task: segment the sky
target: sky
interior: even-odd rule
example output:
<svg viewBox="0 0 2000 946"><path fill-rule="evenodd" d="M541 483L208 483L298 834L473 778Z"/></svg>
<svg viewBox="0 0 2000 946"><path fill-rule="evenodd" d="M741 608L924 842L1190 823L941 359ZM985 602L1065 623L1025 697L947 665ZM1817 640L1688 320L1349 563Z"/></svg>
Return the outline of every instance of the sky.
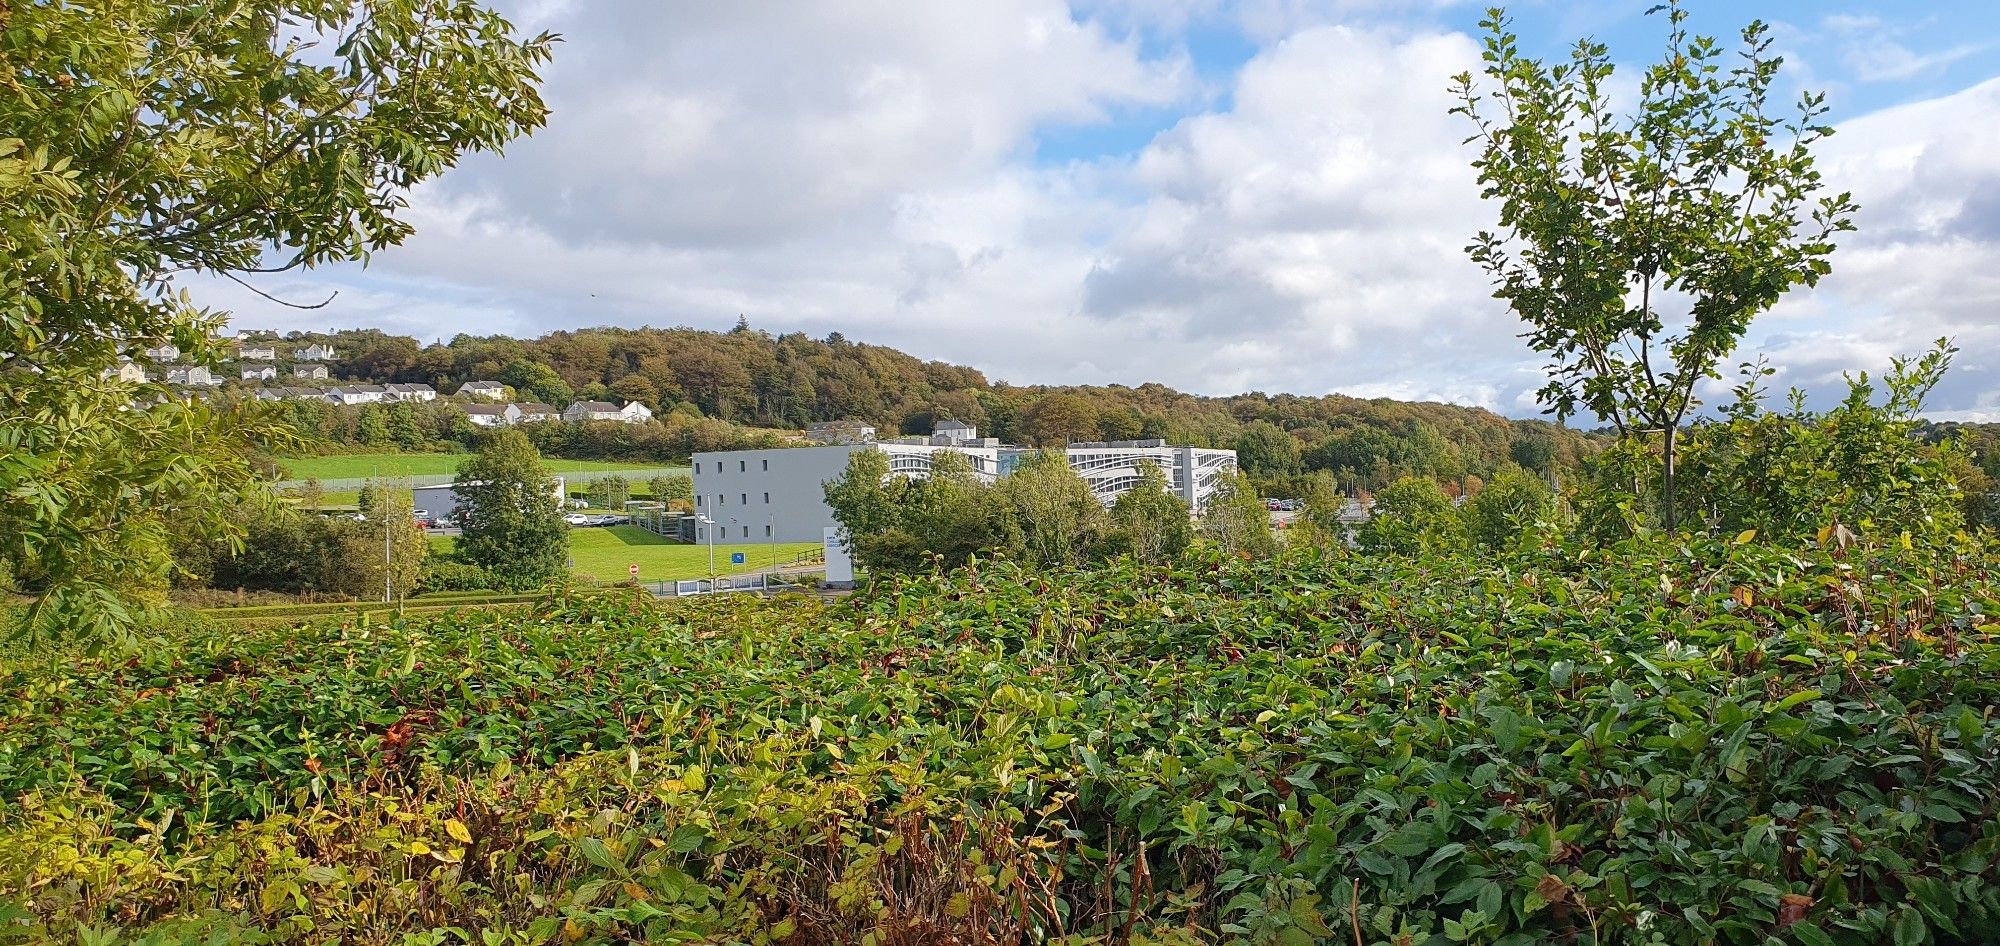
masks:
<svg viewBox="0 0 2000 946"><path fill-rule="evenodd" d="M752 327L880 343L1018 384L1165 384L1195 393L1282 392L1449 401L1532 417L1545 366L1463 247L1497 212L1478 198L1463 118L1451 115L1450 76L1477 67L1483 4L1433 0L1025 0L664 2L660 0L498 0L517 26L564 36L545 74L549 125L498 155L475 155L410 195L415 237L358 265L258 277L258 290L324 309L285 309L225 282L191 284L199 300L233 311L235 327L302 331L371 326L430 342L463 333L526 336L593 325ZM1779 372L1774 382L1830 397L1846 372L1872 372L1949 335L1962 351L1929 407L1938 418L2000 419L2000 4L1970 0L1903 2L1689 2L1691 30L1731 42L1749 18L1763 19L1786 62L1779 99L1822 90L1837 132L1819 152L1830 188L1852 191L1862 209L1819 287L1795 290L1755 324L1730 364L1763 355ZM1543 0L1510 9L1524 52L1559 57L1582 36L1608 43L1625 85L1661 49L1666 25L1645 0Z"/></svg>

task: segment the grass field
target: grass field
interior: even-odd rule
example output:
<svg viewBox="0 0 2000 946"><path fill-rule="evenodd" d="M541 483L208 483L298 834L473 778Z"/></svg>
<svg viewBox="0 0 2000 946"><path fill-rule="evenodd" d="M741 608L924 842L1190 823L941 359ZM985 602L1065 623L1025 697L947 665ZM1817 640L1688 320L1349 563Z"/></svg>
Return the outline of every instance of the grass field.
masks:
<svg viewBox="0 0 2000 946"><path fill-rule="evenodd" d="M708 545L678 543L634 526L615 526L606 528L579 528L571 531L571 551L576 575L606 582L626 580L630 564L639 564L641 581L685 580L708 576ZM774 547L768 544L717 544L714 548L717 574L731 574L757 571L769 568ZM778 543L775 547L780 565L788 565L797 554L817 548L817 543ZM438 536L430 538L434 553L451 550L453 538ZM729 564L731 553L743 552L748 562L739 566Z"/></svg>
<svg viewBox="0 0 2000 946"><path fill-rule="evenodd" d="M331 480L448 475L454 474L460 464L469 458L471 454L427 453L400 454L394 453L367 453L363 454L341 454L283 459L281 463L285 478ZM552 474L603 472L656 468L661 465L627 462L570 460L545 458L544 464Z"/></svg>

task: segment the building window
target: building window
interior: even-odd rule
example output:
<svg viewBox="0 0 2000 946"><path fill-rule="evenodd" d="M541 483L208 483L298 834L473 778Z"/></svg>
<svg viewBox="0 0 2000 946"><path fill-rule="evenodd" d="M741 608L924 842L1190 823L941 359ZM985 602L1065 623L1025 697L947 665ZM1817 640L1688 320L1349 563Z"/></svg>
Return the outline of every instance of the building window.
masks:
<svg viewBox="0 0 2000 946"><path fill-rule="evenodd" d="M764 533L767 538L771 537L772 533L772 527L767 524L764 528Z"/></svg>
<svg viewBox="0 0 2000 946"><path fill-rule="evenodd" d="M747 471L747 461L739 460L739 472L743 472Z"/></svg>
<svg viewBox="0 0 2000 946"><path fill-rule="evenodd" d="M699 462L694 464L693 472L698 475L701 471L701 466Z"/></svg>
<svg viewBox="0 0 2000 946"><path fill-rule="evenodd" d="M705 498L698 495L697 498L697 506L705 506Z"/></svg>
<svg viewBox="0 0 2000 946"><path fill-rule="evenodd" d="M726 494L718 494L718 505L726 504Z"/></svg>
<svg viewBox="0 0 2000 946"><path fill-rule="evenodd" d="M769 468L769 460L764 458L761 462L762 464L762 469L767 472Z"/></svg>
<svg viewBox="0 0 2000 946"><path fill-rule="evenodd" d="M747 539L750 537L750 526L743 526L742 529L743 537Z"/></svg>
<svg viewBox="0 0 2000 946"><path fill-rule="evenodd" d="M763 502L768 505L770 502L770 493L767 491L763 493Z"/></svg>
<svg viewBox="0 0 2000 946"><path fill-rule="evenodd" d="M747 493L741 493L739 499L740 497L740 504L747 505Z"/></svg>

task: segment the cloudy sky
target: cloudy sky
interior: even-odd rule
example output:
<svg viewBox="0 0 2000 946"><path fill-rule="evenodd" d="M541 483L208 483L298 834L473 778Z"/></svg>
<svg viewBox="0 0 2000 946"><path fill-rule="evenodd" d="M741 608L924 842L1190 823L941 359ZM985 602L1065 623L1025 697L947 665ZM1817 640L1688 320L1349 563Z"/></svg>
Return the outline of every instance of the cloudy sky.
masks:
<svg viewBox="0 0 2000 946"><path fill-rule="evenodd" d="M370 326L429 339L609 324L729 328L741 313L758 329L846 335L977 368L1012 383L1164 383L1195 392L1284 391L1448 400L1530 417L1540 365L1461 247L1494 213L1479 202L1447 88L1449 75L1478 66L1480 4L1439 0L785 0L504 0L516 24L565 36L546 75L550 125L500 157L476 156L413 197L417 236L369 265L266 278L258 287L301 302L340 292L324 310L289 311L223 284L199 290L244 326L302 330ZM1827 281L1759 320L1742 354L1767 353L1786 382L1817 390L1950 334L1964 351L1932 407L1945 416L2000 415L2000 6L1984 0L1901 3L1826 0L1696 2L1692 28L1729 38L1752 16L1767 20L1787 61L1786 102L1801 88L1826 90L1839 131L1823 150L1823 169L1864 208ZM1559 56L1576 37L1593 36L1636 65L1657 51L1665 23L1644 0L1544 0L1515 10L1526 49Z"/></svg>

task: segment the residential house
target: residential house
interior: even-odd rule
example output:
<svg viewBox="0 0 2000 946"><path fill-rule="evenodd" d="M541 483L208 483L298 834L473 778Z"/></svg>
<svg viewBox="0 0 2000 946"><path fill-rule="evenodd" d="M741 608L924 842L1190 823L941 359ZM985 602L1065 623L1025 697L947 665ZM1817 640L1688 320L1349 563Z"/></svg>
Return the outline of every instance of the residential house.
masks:
<svg viewBox="0 0 2000 946"><path fill-rule="evenodd" d="M385 385L385 399L392 401L434 401L438 394L431 385L418 383L414 384L393 383Z"/></svg>
<svg viewBox="0 0 2000 946"><path fill-rule="evenodd" d="M275 366L268 365L248 366L240 368L240 380L271 380L276 378L277 370Z"/></svg>
<svg viewBox="0 0 2000 946"><path fill-rule="evenodd" d="M334 349L329 346L318 344L313 344L303 348L295 350L294 357L301 361L330 361L337 360L337 355Z"/></svg>
<svg viewBox="0 0 2000 946"><path fill-rule="evenodd" d="M517 411L519 418L518 422L524 424L551 421L561 419L561 413L549 405L535 402L512 405Z"/></svg>
<svg viewBox="0 0 2000 946"><path fill-rule="evenodd" d="M326 380L329 376L328 369L321 365L302 365L293 367L293 376L297 378L315 380Z"/></svg>
<svg viewBox="0 0 2000 946"><path fill-rule="evenodd" d="M490 381L475 381L462 384L455 393L464 397L496 401L503 400L505 396L505 387L498 382Z"/></svg>
<svg viewBox="0 0 2000 946"><path fill-rule="evenodd" d="M240 348L239 356L242 360L267 362L275 360L277 356L275 348L270 346L253 346Z"/></svg>
<svg viewBox="0 0 2000 946"><path fill-rule="evenodd" d="M563 419L570 422L593 421L612 421L633 424L642 423L652 419L652 412L644 404L634 401L621 406L601 401L579 401L571 404L562 414Z"/></svg>
<svg viewBox="0 0 2000 946"><path fill-rule="evenodd" d="M115 369L106 369L103 374L107 378L112 378L125 383L140 383L146 381L146 374L143 368L129 360L122 360Z"/></svg>
<svg viewBox="0 0 2000 946"><path fill-rule="evenodd" d="M145 349L143 353L147 358L157 363L169 363L178 359L181 355L181 350L178 346L171 343L167 343L156 347Z"/></svg>
<svg viewBox="0 0 2000 946"><path fill-rule="evenodd" d="M327 399L337 404L350 405L381 402L385 399L386 391L383 385L347 385L331 388L326 391Z"/></svg>
<svg viewBox="0 0 2000 946"><path fill-rule="evenodd" d="M213 386L220 383L208 368L201 366L183 366L178 365L166 367L163 377L166 383L173 385L190 386Z"/></svg>
<svg viewBox="0 0 2000 946"><path fill-rule="evenodd" d="M521 416L517 407L513 404L495 405L474 404L463 407L469 422L476 426L485 427L509 426L518 422Z"/></svg>

